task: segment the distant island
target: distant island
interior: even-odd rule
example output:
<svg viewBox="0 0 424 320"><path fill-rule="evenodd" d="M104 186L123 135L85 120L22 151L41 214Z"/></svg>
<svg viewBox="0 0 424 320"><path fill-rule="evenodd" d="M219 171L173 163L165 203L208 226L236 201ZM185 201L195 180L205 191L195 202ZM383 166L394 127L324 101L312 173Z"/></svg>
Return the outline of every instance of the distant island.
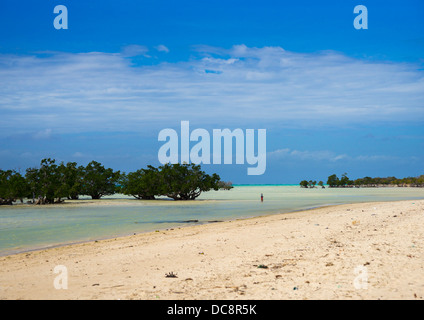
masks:
<svg viewBox="0 0 424 320"><path fill-rule="evenodd" d="M78 166L76 162L72 162L56 164L56 160L48 158L42 160L39 168L27 168L24 176L14 170L0 170L0 205L10 205L19 200L23 203L26 198L28 204L43 204L62 203L64 199L75 200L82 195L87 195L94 199L99 199L104 196L119 193L132 196L137 199L152 200L157 196L166 196L175 200L194 200L204 191L223 189L227 190L232 188L232 182L223 182L216 173L209 175L202 171L200 165L190 164L166 164L157 168L151 166L127 174L104 167L100 162L92 161L86 166Z"/></svg>
<svg viewBox="0 0 424 320"><path fill-rule="evenodd" d="M347 173L344 173L340 178L335 174L328 176L327 183L328 187L333 188L374 187L424 187L424 175L420 175L419 177L410 177L399 179L395 177L388 177L382 178L378 177L374 178L369 177L359 178L355 180L348 179ZM313 188L317 185L317 181L307 180L303 180L299 183L302 188ZM323 181L319 181L318 186L325 188Z"/></svg>

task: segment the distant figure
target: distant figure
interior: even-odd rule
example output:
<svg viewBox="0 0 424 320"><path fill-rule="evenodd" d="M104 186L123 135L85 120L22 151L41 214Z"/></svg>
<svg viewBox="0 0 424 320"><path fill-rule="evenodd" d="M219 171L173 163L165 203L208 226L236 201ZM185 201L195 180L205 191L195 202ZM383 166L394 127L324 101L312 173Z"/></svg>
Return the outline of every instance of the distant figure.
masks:
<svg viewBox="0 0 424 320"><path fill-rule="evenodd" d="M261 202L263 202L263 193L261 193Z"/></svg>

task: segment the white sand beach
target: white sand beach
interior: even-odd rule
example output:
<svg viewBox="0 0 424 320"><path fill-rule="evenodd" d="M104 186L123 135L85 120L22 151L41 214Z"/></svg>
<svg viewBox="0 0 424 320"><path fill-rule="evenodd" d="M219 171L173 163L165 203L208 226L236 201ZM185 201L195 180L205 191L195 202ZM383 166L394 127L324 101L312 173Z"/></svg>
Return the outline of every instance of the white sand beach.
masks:
<svg viewBox="0 0 424 320"><path fill-rule="evenodd" d="M410 200L405 201L349 204L240 220L228 221L140 234L120 238L89 242L0 257L0 299L187 299L410 299L424 299L424 200ZM67 288L55 289L55 285L67 284ZM66 269L67 283L57 280L64 279ZM171 272L177 277L167 277Z"/></svg>

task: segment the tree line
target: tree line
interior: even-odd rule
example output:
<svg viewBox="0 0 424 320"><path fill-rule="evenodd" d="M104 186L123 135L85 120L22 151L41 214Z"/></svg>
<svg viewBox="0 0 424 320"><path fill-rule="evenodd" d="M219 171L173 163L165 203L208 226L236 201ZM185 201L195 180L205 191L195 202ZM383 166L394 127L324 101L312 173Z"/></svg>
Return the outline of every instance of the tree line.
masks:
<svg viewBox="0 0 424 320"><path fill-rule="evenodd" d="M367 187L381 187L386 186L409 187L424 187L424 175L420 175L419 177L411 177L403 178L399 179L395 177L386 177L382 178L378 177L373 178L369 177L359 178L352 181L345 172L340 178L335 174L329 176L327 180L327 185L332 188ZM306 188L315 188L316 181L308 180L303 180L300 182L300 186ZM322 180L317 184L324 188Z"/></svg>
<svg viewBox="0 0 424 320"><path fill-rule="evenodd" d="M211 190L228 189L232 188L231 182L223 182L216 173L209 175L202 171L200 165L190 164L166 164L157 168L152 166L132 172L128 174L105 167L100 162L92 161L85 166L80 166L75 162L57 164L55 159L42 159L39 167L27 168L24 175L15 170L0 170L0 205L12 204L19 200L29 199L28 203L41 204L61 203L66 199L77 199L81 196L89 196L93 199L99 199L104 196L119 193L132 196L138 199L154 199L158 196L166 196L175 200L195 200L202 192Z"/></svg>
<svg viewBox="0 0 424 320"><path fill-rule="evenodd" d="M313 180L308 180L310 181L304 180L303 179L300 183L300 186L304 188L315 188L315 186L317 183L317 181ZM319 181L317 185L325 189L323 181Z"/></svg>

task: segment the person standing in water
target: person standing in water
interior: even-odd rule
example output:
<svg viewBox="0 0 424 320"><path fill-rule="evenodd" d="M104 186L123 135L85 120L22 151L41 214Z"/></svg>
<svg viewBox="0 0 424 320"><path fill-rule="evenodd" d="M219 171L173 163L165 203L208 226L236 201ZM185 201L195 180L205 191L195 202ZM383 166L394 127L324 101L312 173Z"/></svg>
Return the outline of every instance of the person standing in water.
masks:
<svg viewBox="0 0 424 320"><path fill-rule="evenodd" d="M261 202L263 202L263 193L261 193Z"/></svg>

